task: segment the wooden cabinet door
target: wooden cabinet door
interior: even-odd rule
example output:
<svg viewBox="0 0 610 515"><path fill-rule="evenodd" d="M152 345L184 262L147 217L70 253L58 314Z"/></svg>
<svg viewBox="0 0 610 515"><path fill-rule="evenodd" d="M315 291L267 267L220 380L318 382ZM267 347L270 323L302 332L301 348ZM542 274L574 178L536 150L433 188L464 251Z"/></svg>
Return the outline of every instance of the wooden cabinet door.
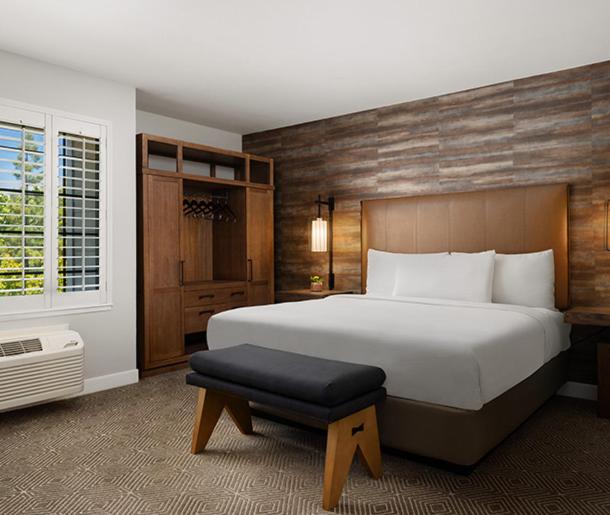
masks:
<svg viewBox="0 0 610 515"><path fill-rule="evenodd" d="M182 326L181 258L180 251L180 226L182 207L181 181L178 179L149 175L144 178L144 214L145 260L144 287L145 291L146 343L147 348L146 361L149 365L184 355L184 347Z"/></svg>
<svg viewBox="0 0 610 515"><path fill-rule="evenodd" d="M185 354L184 340L182 329L182 297L180 289L161 290L154 291L149 297L150 303L148 311L149 315L148 324L148 357L149 365L179 357Z"/></svg>
<svg viewBox="0 0 610 515"><path fill-rule="evenodd" d="M144 236L146 240L146 272L148 285L153 288L179 288L181 279L180 260L180 226L182 209L181 202L181 184L179 179L148 175L145 179L145 219Z"/></svg>
<svg viewBox="0 0 610 515"><path fill-rule="evenodd" d="M247 195L247 255L248 305L256 305L273 303L274 297L273 214L273 190L248 188Z"/></svg>

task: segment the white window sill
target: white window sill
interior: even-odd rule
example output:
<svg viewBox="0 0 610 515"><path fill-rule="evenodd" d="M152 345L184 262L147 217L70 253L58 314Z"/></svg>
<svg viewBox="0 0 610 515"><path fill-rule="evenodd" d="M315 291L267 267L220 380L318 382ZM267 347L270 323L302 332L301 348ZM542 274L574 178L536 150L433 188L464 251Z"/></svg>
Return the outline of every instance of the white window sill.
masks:
<svg viewBox="0 0 610 515"><path fill-rule="evenodd" d="M81 306L65 307L33 310L0 314L0 322L6 322L10 321L52 317L72 315L108 311L112 309L113 305L110 303L106 304L86 305Z"/></svg>

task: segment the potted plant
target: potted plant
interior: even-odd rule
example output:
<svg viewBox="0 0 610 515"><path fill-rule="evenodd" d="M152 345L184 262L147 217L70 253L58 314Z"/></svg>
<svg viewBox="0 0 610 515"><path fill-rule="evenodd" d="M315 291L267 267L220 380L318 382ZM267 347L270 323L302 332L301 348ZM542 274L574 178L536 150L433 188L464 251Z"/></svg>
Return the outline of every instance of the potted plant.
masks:
<svg viewBox="0 0 610 515"><path fill-rule="evenodd" d="M312 293L313 292L321 292L323 289L323 280L320 276L316 275L312 275L310 278L310 284Z"/></svg>

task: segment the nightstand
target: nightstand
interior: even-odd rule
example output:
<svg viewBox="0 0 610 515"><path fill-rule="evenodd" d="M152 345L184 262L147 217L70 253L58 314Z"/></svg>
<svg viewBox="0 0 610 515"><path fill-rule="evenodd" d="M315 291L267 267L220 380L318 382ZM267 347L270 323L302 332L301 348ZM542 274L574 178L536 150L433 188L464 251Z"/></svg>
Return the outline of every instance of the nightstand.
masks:
<svg viewBox="0 0 610 515"><path fill-rule="evenodd" d="M597 343L597 350L598 388L598 413L600 417L610 418L610 341ZM580 325L610 327L610 308L606 307L574 307L565 312L565 321L574 325Z"/></svg>
<svg viewBox="0 0 610 515"><path fill-rule="evenodd" d="M356 293L352 290L324 290L320 292L314 292L308 289L298 289L296 290L291 290L275 291L275 297L276 303L300 301L304 300L321 299L329 296L343 294L351 294Z"/></svg>

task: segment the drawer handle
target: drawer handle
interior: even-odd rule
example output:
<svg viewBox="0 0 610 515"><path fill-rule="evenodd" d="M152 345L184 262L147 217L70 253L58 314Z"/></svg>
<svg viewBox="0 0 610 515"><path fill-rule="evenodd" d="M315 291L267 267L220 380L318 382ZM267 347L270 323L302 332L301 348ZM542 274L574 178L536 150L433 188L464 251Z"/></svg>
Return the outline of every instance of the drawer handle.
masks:
<svg viewBox="0 0 610 515"><path fill-rule="evenodd" d="M231 295L232 296L244 295L245 293L245 291L235 291L237 292L232 292Z"/></svg>
<svg viewBox="0 0 610 515"><path fill-rule="evenodd" d="M208 298L214 298L215 295L213 294L202 294L204 295L199 295L199 300L202 300Z"/></svg>
<svg viewBox="0 0 610 515"><path fill-rule="evenodd" d="M201 316L207 314L213 314L214 312L214 310L204 310L199 312L199 316Z"/></svg>

